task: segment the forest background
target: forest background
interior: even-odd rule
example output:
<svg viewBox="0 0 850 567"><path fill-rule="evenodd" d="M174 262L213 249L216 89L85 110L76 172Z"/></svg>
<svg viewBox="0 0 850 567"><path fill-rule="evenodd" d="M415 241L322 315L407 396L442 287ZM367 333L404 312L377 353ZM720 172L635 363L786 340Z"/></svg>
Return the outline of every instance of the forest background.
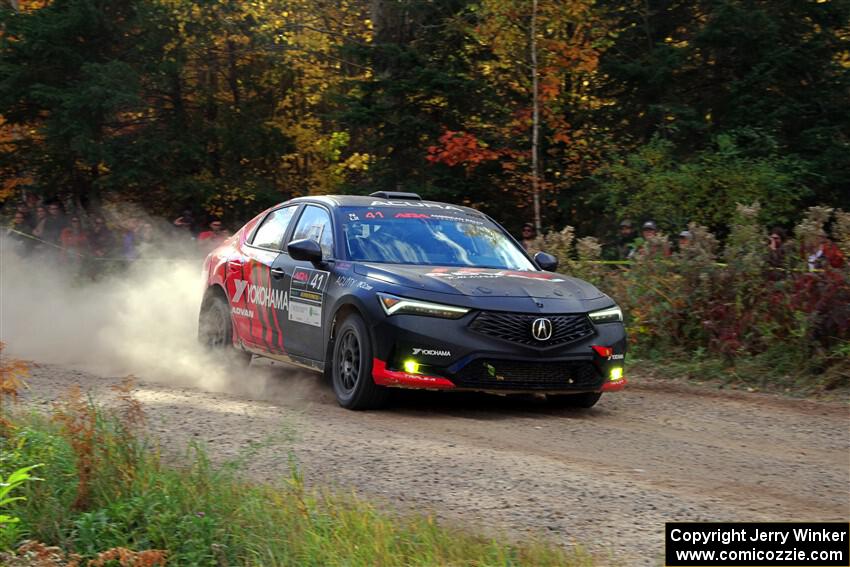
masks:
<svg viewBox="0 0 850 567"><path fill-rule="evenodd" d="M850 210L850 3L846 0L113 0L3 0L0 9L0 200L8 200L26 189L47 197L63 196L89 209L110 200L135 201L152 213L174 218L182 211L221 217L233 228L266 206L297 195L401 190L481 208L516 233L522 222L533 222L532 170L533 61L538 79L541 220L544 227L574 226L580 235L610 236L621 219L653 220L670 233L694 221L725 237L738 203L760 202L762 223L792 225L813 203Z"/></svg>
<svg viewBox="0 0 850 567"><path fill-rule="evenodd" d="M679 375L727 377L750 384L821 390L850 386L850 273L846 260L811 273L811 259L827 236L850 258L850 211L850 182L850 0L0 0L0 200L10 212L25 192L90 211L126 206L171 220L188 210L200 224L219 217L232 229L272 204L300 195L400 190L480 208L516 234L523 223L536 221L534 192L539 196L540 246L561 258L561 270L591 280L625 307L633 355L651 360L688 362ZM627 218L638 224L652 218L667 235L690 227L693 246L659 259L644 253L630 269L602 267L596 261L616 244L619 223ZM780 262L768 262L767 231L776 225L792 230Z"/></svg>

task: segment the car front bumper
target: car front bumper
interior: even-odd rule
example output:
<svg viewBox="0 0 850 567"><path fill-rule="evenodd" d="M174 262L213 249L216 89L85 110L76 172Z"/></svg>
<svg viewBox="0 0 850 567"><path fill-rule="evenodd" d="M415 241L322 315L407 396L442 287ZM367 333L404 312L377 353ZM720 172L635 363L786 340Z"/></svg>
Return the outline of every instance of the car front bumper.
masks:
<svg viewBox="0 0 850 567"><path fill-rule="evenodd" d="M626 383L623 371L626 349L626 335L622 323L591 324L584 336L559 344L541 343L539 347L519 333L501 333L523 343L483 333L475 321L481 312L474 312L456 320L407 315L380 318L372 328L374 342L373 377L376 384L384 386L438 390L482 391L500 393L570 393L615 391L623 389ZM556 317L556 315L540 314L527 314L527 317Z"/></svg>

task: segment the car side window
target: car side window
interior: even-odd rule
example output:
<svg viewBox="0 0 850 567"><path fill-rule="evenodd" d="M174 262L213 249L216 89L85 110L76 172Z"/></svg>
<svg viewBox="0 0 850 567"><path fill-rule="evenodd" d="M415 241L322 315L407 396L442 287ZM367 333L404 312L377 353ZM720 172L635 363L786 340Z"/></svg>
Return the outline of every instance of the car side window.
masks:
<svg viewBox="0 0 850 567"><path fill-rule="evenodd" d="M333 236L331 219L329 213L324 209L318 206L308 205L304 210L297 224L291 240L310 239L319 243L322 250L323 258L333 258Z"/></svg>
<svg viewBox="0 0 850 567"><path fill-rule="evenodd" d="M255 233L252 243L253 246L278 250L282 250L282 242L288 227L298 206L288 206L274 211L269 214Z"/></svg>

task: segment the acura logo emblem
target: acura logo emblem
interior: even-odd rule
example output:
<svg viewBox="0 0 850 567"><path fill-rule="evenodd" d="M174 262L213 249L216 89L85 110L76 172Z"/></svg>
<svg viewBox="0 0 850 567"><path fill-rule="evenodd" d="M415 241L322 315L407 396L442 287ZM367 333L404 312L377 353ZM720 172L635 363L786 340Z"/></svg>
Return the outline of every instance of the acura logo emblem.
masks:
<svg viewBox="0 0 850 567"><path fill-rule="evenodd" d="M538 318L533 321L532 326L532 336L539 341L545 341L551 338L553 331L553 326L551 321L546 318Z"/></svg>

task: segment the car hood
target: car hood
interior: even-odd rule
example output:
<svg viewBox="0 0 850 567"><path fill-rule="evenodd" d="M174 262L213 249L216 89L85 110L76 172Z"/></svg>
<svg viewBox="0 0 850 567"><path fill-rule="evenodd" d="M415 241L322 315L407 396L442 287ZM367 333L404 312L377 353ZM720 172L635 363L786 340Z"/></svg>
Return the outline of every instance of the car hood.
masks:
<svg viewBox="0 0 850 567"><path fill-rule="evenodd" d="M562 299L585 300L603 297L602 293L594 286L582 280L564 275L548 272L536 272L481 268L471 268L362 263L354 266L355 272L368 278L396 285L433 292L478 297L526 297L542 299Z"/></svg>

